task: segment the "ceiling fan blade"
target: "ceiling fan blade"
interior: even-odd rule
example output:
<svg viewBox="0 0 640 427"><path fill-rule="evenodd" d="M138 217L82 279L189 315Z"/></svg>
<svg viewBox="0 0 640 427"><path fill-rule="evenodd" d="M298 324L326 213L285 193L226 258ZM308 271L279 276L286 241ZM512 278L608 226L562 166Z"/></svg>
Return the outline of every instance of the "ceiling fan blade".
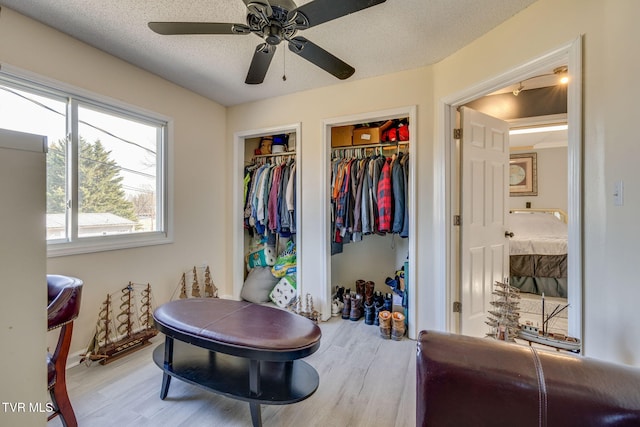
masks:
<svg viewBox="0 0 640 427"><path fill-rule="evenodd" d="M340 59L301 36L297 36L290 40L289 49L293 52L319 67L333 75L339 79L343 80L348 78L355 72L354 68Z"/></svg>
<svg viewBox="0 0 640 427"><path fill-rule="evenodd" d="M276 50L276 46L263 43L256 47L248 73L245 82L247 84L259 84L263 82L273 57Z"/></svg>
<svg viewBox="0 0 640 427"><path fill-rule="evenodd" d="M149 22L148 25L150 29L159 34L166 35L180 35L203 34L246 34L250 33L249 27L243 24L225 23L184 22Z"/></svg>
<svg viewBox="0 0 640 427"><path fill-rule="evenodd" d="M296 22L300 24L303 28L309 28L340 17L380 4L387 0L315 0L299 7L290 12L289 16L294 18ZM296 12L303 15L305 18L295 17Z"/></svg>

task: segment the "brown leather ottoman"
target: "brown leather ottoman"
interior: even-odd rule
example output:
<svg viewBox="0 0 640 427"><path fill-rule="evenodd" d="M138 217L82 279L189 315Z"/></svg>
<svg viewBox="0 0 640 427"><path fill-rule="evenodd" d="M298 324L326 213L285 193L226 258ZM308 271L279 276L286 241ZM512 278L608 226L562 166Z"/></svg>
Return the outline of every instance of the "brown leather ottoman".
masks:
<svg viewBox="0 0 640 427"><path fill-rule="evenodd" d="M319 383L319 376L313 367L300 359L313 353L319 348L321 335L320 328L308 319L289 312L248 302L211 298L207 299L188 299L173 301L158 307L154 313L155 326L166 335L165 343L154 350L153 359L164 372L160 396L163 400L168 394L171 377L175 377L208 390L233 398L249 402L253 426L261 426L261 403L278 405L294 403L305 399L315 392Z"/></svg>

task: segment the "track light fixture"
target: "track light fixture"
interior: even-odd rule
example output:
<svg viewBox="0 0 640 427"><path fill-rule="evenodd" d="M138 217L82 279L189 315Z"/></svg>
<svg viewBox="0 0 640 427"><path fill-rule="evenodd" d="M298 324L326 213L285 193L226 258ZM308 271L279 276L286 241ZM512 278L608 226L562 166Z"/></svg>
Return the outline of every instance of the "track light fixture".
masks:
<svg viewBox="0 0 640 427"><path fill-rule="evenodd" d="M520 93L524 88L523 84L521 81L518 87L519 88L514 89L512 92L514 96L518 96Z"/></svg>
<svg viewBox="0 0 640 427"><path fill-rule="evenodd" d="M569 82L568 69L569 68L565 65L554 68L552 73L545 74L533 76L524 80L520 82L517 88L512 91L513 95L517 96L525 89L523 83L537 78L548 76L558 76L558 83L565 85Z"/></svg>
<svg viewBox="0 0 640 427"><path fill-rule="evenodd" d="M569 82L568 71L568 67L566 66L561 66L554 69L553 72L555 75L559 76L559 82L562 84L566 84Z"/></svg>

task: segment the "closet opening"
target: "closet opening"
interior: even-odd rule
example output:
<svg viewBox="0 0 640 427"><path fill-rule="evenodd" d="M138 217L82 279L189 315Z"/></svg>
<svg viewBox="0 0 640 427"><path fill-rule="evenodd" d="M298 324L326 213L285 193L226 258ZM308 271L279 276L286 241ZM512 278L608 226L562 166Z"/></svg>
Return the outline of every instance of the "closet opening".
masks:
<svg viewBox="0 0 640 427"><path fill-rule="evenodd" d="M234 180L234 205L233 238L234 246L233 297L256 303L268 303L285 308L299 295L303 295L297 258L301 245L300 189L297 162L300 151L300 124L287 126L235 133L234 155L237 174Z"/></svg>
<svg viewBox="0 0 640 427"><path fill-rule="evenodd" d="M325 293L329 314L341 319L362 321L377 328L376 314L388 308L405 315L407 337L415 338L415 309L419 291L415 285L415 166L416 124L415 106L399 109L325 120L325 132L327 181L324 193L327 206L327 255L326 260L327 286ZM348 289L350 294L349 302L342 298ZM359 308L351 310L352 300Z"/></svg>

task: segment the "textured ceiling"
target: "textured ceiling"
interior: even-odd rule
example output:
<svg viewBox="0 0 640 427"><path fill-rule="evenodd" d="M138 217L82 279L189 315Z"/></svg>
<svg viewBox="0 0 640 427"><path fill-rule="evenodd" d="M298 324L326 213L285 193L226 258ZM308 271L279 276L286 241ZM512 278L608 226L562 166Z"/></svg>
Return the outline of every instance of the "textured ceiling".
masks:
<svg viewBox="0 0 640 427"><path fill-rule="evenodd" d="M108 0L0 0L0 4L48 25L100 49L227 106L340 83L336 78L289 51L283 43L279 46L263 85L248 85L244 82L255 47L263 40L255 35L211 35L161 36L151 31L146 24L150 21L192 21L245 23L246 9L242 0ZM439 61L490 30L534 2L536 0L388 0L383 4L298 32L303 36L355 67L356 71L349 81L425 66ZM310 0L297 0L298 7ZM281 78L286 72L286 82Z"/></svg>

